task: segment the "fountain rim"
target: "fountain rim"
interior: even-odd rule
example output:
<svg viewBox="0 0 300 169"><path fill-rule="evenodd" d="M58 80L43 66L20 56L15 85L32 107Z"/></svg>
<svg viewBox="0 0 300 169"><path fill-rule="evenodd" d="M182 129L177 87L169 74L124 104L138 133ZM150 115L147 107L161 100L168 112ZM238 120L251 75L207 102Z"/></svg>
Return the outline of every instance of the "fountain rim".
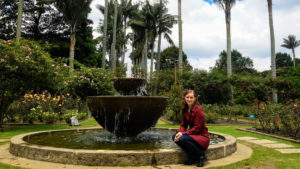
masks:
<svg viewBox="0 0 300 169"><path fill-rule="evenodd" d="M15 136L11 138L10 143L10 145L19 145L31 148L35 148L52 151L58 151L75 152L96 153L103 153L107 154L116 153L134 153L157 152L170 152L174 151L174 152L182 150L179 147L177 148L162 149L146 150L105 150L99 149L95 150L81 149L59 148L56 147L44 146L36 144L32 144L25 141L24 142L24 137L32 135L55 132L66 131L70 131L91 130L105 130L101 127L94 127L90 128L86 128L68 129L50 130L44 131L32 132ZM215 132L208 132L211 134L215 134L224 137L225 140L219 144L209 145L209 149L215 149L219 147L224 147L229 144L234 144L237 140L232 136L221 133ZM171 130L175 132L176 132L177 129L171 128L165 128L153 127L155 128L150 128L150 130Z"/></svg>

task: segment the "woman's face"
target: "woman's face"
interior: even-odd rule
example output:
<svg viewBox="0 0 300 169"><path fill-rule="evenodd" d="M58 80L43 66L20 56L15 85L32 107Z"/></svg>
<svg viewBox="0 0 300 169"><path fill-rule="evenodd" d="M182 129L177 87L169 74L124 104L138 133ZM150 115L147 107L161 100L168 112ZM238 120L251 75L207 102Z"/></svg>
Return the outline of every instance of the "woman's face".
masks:
<svg viewBox="0 0 300 169"><path fill-rule="evenodd" d="M185 101L188 105L190 108L194 103L196 98L195 97L193 92L191 92L187 94L184 99L185 99Z"/></svg>

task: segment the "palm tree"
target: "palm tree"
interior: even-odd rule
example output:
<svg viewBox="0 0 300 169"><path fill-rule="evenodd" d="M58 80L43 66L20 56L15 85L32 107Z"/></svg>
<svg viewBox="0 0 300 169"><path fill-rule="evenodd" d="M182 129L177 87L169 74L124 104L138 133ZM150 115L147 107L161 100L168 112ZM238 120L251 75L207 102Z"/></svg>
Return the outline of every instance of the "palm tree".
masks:
<svg viewBox="0 0 300 169"><path fill-rule="evenodd" d="M179 63L179 69L182 70L183 64L183 58L182 49L183 51L182 42L182 23L181 8L181 0L178 0L178 23L179 39L179 59L178 57Z"/></svg>
<svg viewBox="0 0 300 169"><path fill-rule="evenodd" d="M283 38L283 44L281 46L286 48L288 49L292 49L293 59L294 69L295 67L295 57L296 59L295 54L295 48L297 48L300 44L300 40L296 40L296 39L295 35L289 35L287 39Z"/></svg>
<svg viewBox="0 0 300 169"><path fill-rule="evenodd" d="M16 40L18 44L21 36L21 28L22 22L23 6L23 0L19 0L18 11L17 25Z"/></svg>
<svg viewBox="0 0 300 169"><path fill-rule="evenodd" d="M272 79L276 79L276 64L275 49L275 45L274 30L273 23L272 6L272 0L267 0L268 5L269 21L270 32L271 48L271 67L272 75ZM272 97L274 102L277 103L277 91L274 89L272 92Z"/></svg>
<svg viewBox="0 0 300 169"><path fill-rule="evenodd" d="M76 41L76 30L79 25L86 19L88 14L91 10L90 5L92 1L93 0L56 0L56 4L55 4L58 10L63 14L65 22L69 24L71 32L70 41L69 63L70 68L71 72L74 68L74 53Z"/></svg>
<svg viewBox="0 0 300 169"><path fill-rule="evenodd" d="M236 1L237 0L214 0L213 2L217 4L218 6L224 10L225 14L226 29L227 39L227 77L230 78L232 74L232 69L231 52L231 10L234 5L235 5ZM233 88L231 84L229 84L229 89L230 87L229 94L231 99L231 103L233 103Z"/></svg>
<svg viewBox="0 0 300 169"><path fill-rule="evenodd" d="M103 30L104 34L103 32L103 44L102 59L102 68L105 69L106 58L107 42L107 27L108 11L108 0L105 0L105 10L104 15L103 28L104 26Z"/></svg>
<svg viewBox="0 0 300 169"><path fill-rule="evenodd" d="M122 51L122 55L121 64L124 65L125 55L126 46L127 42L127 35L126 33L128 23L127 25L127 20L128 18L132 18L137 11L139 6L139 4L132 4L132 0L121 0L121 15L123 18L123 27L124 37L125 43L124 43Z"/></svg>

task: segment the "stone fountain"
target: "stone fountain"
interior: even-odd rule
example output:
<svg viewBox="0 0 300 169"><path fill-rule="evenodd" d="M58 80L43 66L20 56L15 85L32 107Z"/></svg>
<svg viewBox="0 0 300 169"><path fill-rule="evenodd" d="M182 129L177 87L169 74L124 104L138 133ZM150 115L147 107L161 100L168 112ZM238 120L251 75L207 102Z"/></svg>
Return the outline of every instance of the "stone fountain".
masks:
<svg viewBox="0 0 300 169"><path fill-rule="evenodd" d="M152 126L159 118L165 109L167 102L167 97L150 96L146 96L147 94L144 84L146 80L138 78L119 78L114 81L114 86L117 91L121 96L91 96L87 97L87 102L92 115L96 120L103 128L116 135L120 137L133 137L144 131Z"/></svg>
<svg viewBox="0 0 300 169"><path fill-rule="evenodd" d="M171 140L171 136L177 129L159 128L155 128L147 129L154 125L166 107L167 101L167 97L158 97L146 96L143 79L129 78L115 79L114 86L121 96L91 96L87 98L88 105L94 117L97 121L106 131L101 128L84 128L61 130L44 131L24 134L13 137L10 142L10 153L16 156L37 160L67 164L97 166L124 166L155 165L178 164L183 162L186 156L182 150ZM237 147L235 138L231 136L223 134L210 132L211 142L207 154L208 161L225 157L235 152Z"/></svg>

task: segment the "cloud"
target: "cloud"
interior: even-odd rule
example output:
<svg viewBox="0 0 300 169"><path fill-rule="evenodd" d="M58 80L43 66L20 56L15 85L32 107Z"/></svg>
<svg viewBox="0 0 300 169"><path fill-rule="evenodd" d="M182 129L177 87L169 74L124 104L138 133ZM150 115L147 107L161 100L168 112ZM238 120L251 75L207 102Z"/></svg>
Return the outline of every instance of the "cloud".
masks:
<svg viewBox="0 0 300 169"><path fill-rule="evenodd" d="M190 0L186 1L182 1L183 39L183 50L188 56L188 60L193 67L207 70L214 65L221 51L226 49L226 32L224 12L214 4L205 2L205 0ZM261 71L270 69L270 42L269 23L267 1L257 0L244 0L242 1L237 1L236 5L232 8L231 25L231 49L237 49L244 56L248 56L253 60L255 69ZM294 34L299 41L300 38L300 5L299 0L273 0L273 17L275 36L275 52L285 52L291 55L291 51L280 46L285 38L290 34ZM94 26L99 24L99 19L104 16L94 7L89 17L94 19ZM178 5L176 0L169 0L168 8L170 14L177 15ZM174 25L173 32L171 36L176 45L178 46L178 25ZM170 45L164 39L162 42L162 49L166 48ZM295 50L297 58L300 58L300 46ZM96 1L93 3L104 3L101 1ZM98 13L93 14L95 9ZM129 58L125 60L130 61Z"/></svg>

